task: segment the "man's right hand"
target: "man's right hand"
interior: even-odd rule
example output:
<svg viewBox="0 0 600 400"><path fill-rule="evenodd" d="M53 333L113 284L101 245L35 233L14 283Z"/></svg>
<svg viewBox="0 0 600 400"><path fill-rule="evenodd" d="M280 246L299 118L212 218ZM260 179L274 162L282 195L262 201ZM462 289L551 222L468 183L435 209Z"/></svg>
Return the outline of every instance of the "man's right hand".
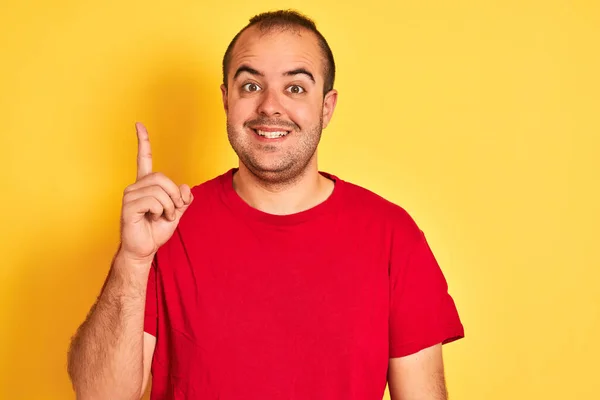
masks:
<svg viewBox="0 0 600 400"><path fill-rule="evenodd" d="M137 123L136 127L138 142L137 169L137 177L136 182L128 186L124 192L121 219L121 245L120 252L122 257L136 264L149 265L158 249L172 236L183 214L187 210L193 199L190 187L184 184L179 187L163 174L152 171L152 156L148 132L141 123Z"/></svg>

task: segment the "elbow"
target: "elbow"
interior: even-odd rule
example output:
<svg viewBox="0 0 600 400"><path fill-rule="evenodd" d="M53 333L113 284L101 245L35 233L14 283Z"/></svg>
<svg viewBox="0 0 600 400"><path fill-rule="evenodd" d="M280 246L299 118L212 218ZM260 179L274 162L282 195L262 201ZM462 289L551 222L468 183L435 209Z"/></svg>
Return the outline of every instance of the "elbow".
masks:
<svg viewBox="0 0 600 400"><path fill-rule="evenodd" d="M105 359L103 363L96 359L91 355L99 352L96 350L86 349L76 337L72 342L67 355L67 370L70 381L77 400L140 400L143 396L146 390L143 386L141 373L136 380L136 374L131 374L116 372L121 369L113 369L107 366L113 364Z"/></svg>

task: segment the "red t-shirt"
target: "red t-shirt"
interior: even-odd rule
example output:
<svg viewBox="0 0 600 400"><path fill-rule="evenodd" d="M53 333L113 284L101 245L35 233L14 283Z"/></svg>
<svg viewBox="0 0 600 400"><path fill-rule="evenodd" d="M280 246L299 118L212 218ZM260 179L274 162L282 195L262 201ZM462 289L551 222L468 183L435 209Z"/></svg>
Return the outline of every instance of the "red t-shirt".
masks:
<svg viewBox="0 0 600 400"><path fill-rule="evenodd" d="M404 356L437 343L446 343L464 337L463 328L445 279L420 229L402 208L365 189L326 173L321 173L335 181L334 191L327 200L307 211L285 216L268 214L252 208L239 197L232 187L233 169L192 189L195 199L182 218L172 238L159 249L149 275L144 330L157 338L152 365L152 400L176 399L223 400L308 399L381 400L385 390L389 358Z"/></svg>

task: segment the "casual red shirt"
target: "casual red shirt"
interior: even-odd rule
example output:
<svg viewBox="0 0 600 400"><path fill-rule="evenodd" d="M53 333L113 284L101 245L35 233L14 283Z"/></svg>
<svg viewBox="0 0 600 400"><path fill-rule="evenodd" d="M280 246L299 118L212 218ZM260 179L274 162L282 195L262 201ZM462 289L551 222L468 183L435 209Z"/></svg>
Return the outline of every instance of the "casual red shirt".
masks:
<svg viewBox="0 0 600 400"><path fill-rule="evenodd" d="M437 343L446 343L464 337L463 327L443 274L432 253L421 230L402 208L365 189L323 172L336 183L333 192L326 201L306 211L284 216L268 214L250 207L234 191L232 183L233 169L192 189L195 199L182 218L172 238L159 249L149 275L144 329L157 338L152 365L152 400L177 399L227 400L306 399L381 400L385 390L389 358L404 356Z"/></svg>

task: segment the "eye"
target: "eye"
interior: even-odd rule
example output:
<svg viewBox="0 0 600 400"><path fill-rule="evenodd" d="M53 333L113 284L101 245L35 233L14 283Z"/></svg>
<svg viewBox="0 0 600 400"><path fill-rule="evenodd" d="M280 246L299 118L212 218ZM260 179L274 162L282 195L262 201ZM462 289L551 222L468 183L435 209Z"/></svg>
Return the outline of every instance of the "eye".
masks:
<svg viewBox="0 0 600 400"><path fill-rule="evenodd" d="M249 82L251 83L247 83L242 86L242 89L247 92L254 92L260 90L260 87L255 83Z"/></svg>
<svg viewBox="0 0 600 400"><path fill-rule="evenodd" d="M287 90L293 94L300 94L304 92L305 92L304 88L298 85L291 85Z"/></svg>

